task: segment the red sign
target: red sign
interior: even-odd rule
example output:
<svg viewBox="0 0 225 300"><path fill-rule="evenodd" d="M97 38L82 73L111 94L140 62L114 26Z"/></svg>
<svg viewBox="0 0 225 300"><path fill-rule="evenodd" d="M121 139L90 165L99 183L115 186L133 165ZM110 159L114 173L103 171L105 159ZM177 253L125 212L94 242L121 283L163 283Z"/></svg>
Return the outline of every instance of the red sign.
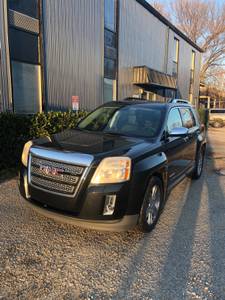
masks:
<svg viewBox="0 0 225 300"><path fill-rule="evenodd" d="M75 111L79 110L79 96L72 96L72 110Z"/></svg>

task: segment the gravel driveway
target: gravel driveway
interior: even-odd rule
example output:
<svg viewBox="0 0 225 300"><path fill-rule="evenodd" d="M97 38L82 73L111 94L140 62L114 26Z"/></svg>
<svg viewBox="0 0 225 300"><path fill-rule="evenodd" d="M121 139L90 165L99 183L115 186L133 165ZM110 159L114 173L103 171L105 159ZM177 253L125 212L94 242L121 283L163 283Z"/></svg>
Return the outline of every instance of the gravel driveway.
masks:
<svg viewBox="0 0 225 300"><path fill-rule="evenodd" d="M214 172L214 168L220 164L225 164L225 130L210 131L210 140L214 142L203 176L199 181L192 182L187 179L178 186L171 194L164 211L156 228L151 234L144 234L134 231L123 233L106 233L84 230L74 227L57 223L37 214L27 207L20 197L18 192L16 179L5 182L0 185L0 299L120 299L180 299L225 299L225 177L219 176ZM219 160L216 152L216 143L220 145ZM223 138L224 144L220 146Z"/></svg>

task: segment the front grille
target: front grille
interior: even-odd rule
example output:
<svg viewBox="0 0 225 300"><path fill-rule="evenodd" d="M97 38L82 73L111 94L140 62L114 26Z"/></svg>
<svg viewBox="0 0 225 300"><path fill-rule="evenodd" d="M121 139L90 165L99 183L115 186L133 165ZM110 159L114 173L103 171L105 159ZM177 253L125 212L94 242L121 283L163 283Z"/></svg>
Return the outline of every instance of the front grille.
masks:
<svg viewBox="0 0 225 300"><path fill-rule="evenodd" d="M71 196L75 195L77 190L79 186L86 167L82 166L75 165L71 165L66 163L58 162L43 158L36 157L31 154L29 171L30 177L30 182L32 186L51 192L59 194Z"/></svg>

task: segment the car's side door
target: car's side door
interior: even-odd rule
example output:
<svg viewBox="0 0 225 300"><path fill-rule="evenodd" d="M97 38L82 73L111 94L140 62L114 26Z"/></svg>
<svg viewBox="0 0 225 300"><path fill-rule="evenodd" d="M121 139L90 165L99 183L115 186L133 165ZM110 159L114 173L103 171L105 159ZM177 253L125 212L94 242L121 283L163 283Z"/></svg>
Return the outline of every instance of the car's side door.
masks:
<svg viewBox="0 0 225 300"><path fill-rule="evenodd" d="M190 168L194 166L196 154L197 144L197 140L200 130L192 111L191 108L187 107L180 107L180 112L183 124L183 128L184 127L188 129L188 134L186 138L185 139L185 144L183 156L184 159L188 168Z"/></svg>
<svg viewBox="0 0 225 300"><path fill-rule="evenodd" d="M186 161L184 161L184 156L183 158L185 143L185 137L181 136L170 136L171 131L175 128L179 128L183 127L183 123L181 117L180 112L178 107L174 107L169 111L166 124L166 128L165 129L166 135L164 147L164 151L167 157L168 163L168 183L171 184L178 179L180 175L184 172L184 170L186 167Z"/></svg>

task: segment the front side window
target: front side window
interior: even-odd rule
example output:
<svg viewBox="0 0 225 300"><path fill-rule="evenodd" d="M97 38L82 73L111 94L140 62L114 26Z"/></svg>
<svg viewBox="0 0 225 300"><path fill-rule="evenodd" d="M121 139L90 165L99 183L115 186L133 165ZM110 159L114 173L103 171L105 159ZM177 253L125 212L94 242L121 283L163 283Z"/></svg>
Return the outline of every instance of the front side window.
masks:
<svg viewBox="0 0 225 300"><path fill-rule="evenodd" d="M193 115L190 109L186 108L181 108L180 110L183 123L183 126L189 129L190 128L194 127L196 124L195 125L195 120Z"/></svg>
<svg viewBox="0 0 225 300"><path fill-rule="evenodd" d="M164 116L164 111L160 109L154 108L142 107L138 105L130 106L131 105L125 106L111 105L113 106L103 106L96 110L88 116L82 121L78 125L78 129L92 131L108 133L119 135L133 136L140 137L152 138L156 136L160 131Z"/></svg>
<svg viewBox="0 0 225 300"><path fill-rule="evenodd" d="M178 109L173 109L169 112L167 124L167 130L169 134L174 128L179 128L183 126L180 113Z"/></svg>

